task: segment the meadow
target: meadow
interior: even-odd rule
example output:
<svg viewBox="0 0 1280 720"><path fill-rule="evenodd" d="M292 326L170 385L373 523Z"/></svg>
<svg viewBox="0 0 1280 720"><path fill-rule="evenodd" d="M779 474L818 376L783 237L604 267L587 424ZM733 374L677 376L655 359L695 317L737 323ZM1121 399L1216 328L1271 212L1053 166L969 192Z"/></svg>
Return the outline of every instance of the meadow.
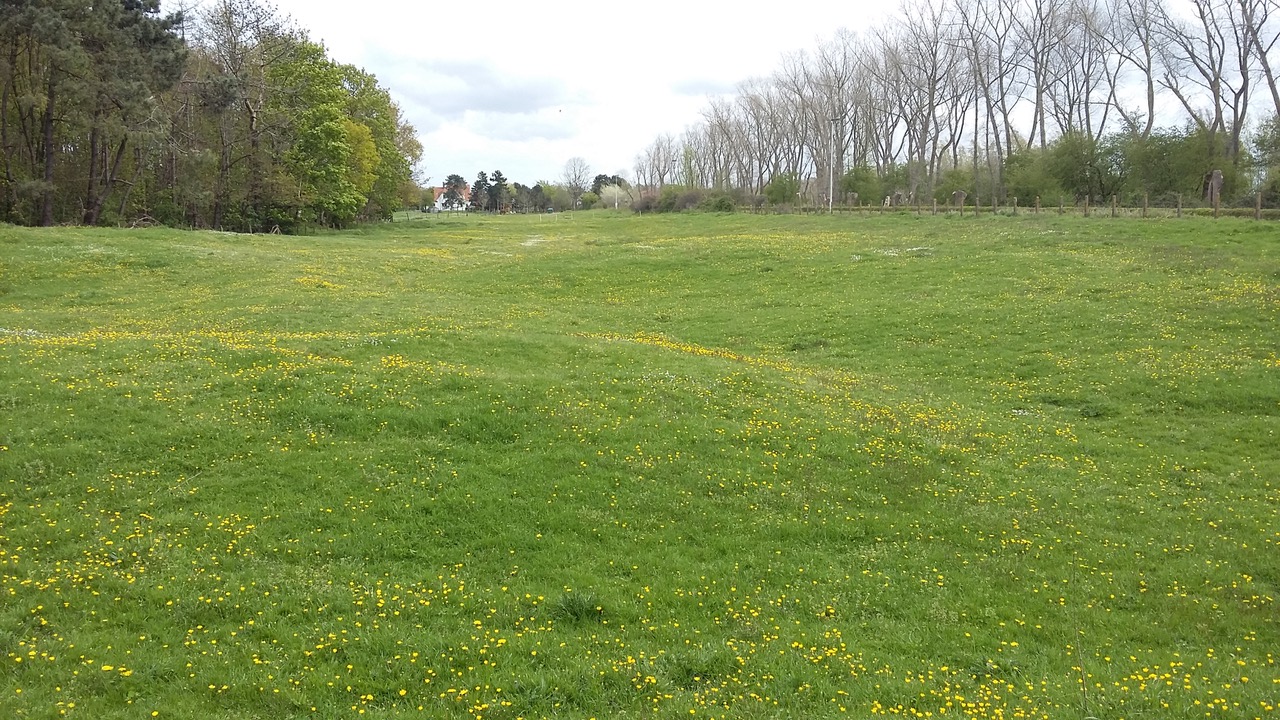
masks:
<svg viewBox="0 0 1280 720"><path fill-rule="evenodd" d="M479 718L799 718L883 716L981 718L1280 718L1280 231L1252 220L1013 217L633 216L594 212L538 217L430 218L308 238L162 230L0 228L0 716L114 718L434 717Z"/></svg>

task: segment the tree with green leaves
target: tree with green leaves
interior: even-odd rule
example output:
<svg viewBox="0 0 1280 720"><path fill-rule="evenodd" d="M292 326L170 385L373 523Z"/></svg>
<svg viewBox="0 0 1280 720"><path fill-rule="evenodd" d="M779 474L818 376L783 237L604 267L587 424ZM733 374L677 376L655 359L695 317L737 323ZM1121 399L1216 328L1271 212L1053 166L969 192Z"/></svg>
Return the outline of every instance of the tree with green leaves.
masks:
<svg viewBox="0 0 1280 720"><path fill-rule="evenodd" d="M463 209L467 203L467 185L463 177L457 174L450 174L446 179L444 184L443 203L444 208L448 210L456 210Z"/></svg>
<svg viewBox="0 0 1280 720"><path fill-rule="evenodd" d="M155 121L158 108L155 98L171 88L183 66L186 46L173 30L181 21L181 14L161 15L157 0L65 0L57 2L5 2L0 17L0 152L3 156L3 175L0 179L0 219L48 225L61 221L97 222L125 172L135 173L139 156L146 157L165 142Z"/></svg>
<svg viewBox="0 0 1280 720"><path fill-rule="evenodd" d="M488 199L488 207L495 212L500 212L507 201L509 192L507 180L500 170L496 170L489 176L489 185L487 189Z"/></svg>
<svg viewBox="0 0 1280 720"><path fill-rule="evenodd" d="M95 224L144 217L168 224L259 231L276 228L287 231L306 223L343 225L362 218L385 218L404 201L417 202L414 168L423 151L414 131L373 75L333 62L324 50L260 0L207 0L193 18L160 12L160 0L7 0L0 15L0 221L33 224L63 222Z"/></svg>
<svg viewBox="0 0 1280 720"><path fill-rule="evenodd" d="M278 210L286 210L323 225L345 225L354 220L367 201L367 193L372 187L378 162L377 151L368 128L350 119L345 113L348 96L344 86L342 69L328 58L322 46L305 40L297 40L289 45L287 58L273 67L267 77L276 88L267 107L284 120L283 132L270 138L274 150L283 160L285 175L277 177L282 181L296 188L296 198L271 193L267 187L260 188L255 207L258 222L279 224Z"/></svg>
<svg viewBox="0 0 1280 720"><path fill-rule="evenodd" d="M800 190L800 183L794 174L784 173L773 177L764 190L764 194L770 203L774 205L784 205L794 203Z"/></svg>
<svg viewBox="0 0 1280 720"><path fill-rule="evenodd" d="M490 183L488 175L485 171L480 171L471 188L470 202L471 209L479 211L487 210L490 199L489 193Z"/></svg>
<svg viewBox="0 0 1280 720"><path fill-rule="evenodd" d="M413 180L413 168L421 158L422 146L401 117L400 110L386 89L379 86L375 77L353 66L345 65L341 67L343 75L343 84L347 93L346 115L353 121L367 127L376 152L376 160L372 169L374 181L366 194L367 202L362 212L364 216L373 219L386 219L401 203L402 188Z"/></svg>
<svg viewBox="0 0 1280 720"><path fill-rule="evenodd" d="M82 222L91 225L99 223L106 199L111 196L128 159L126 152L132 139L150 148L162 140L152 122L156 109L155 96L171 88L179 79L186 57L185 43L173 32L182 20L181 15L159 16L159 0L136 1L119 3L104 2L91 5L81 42L90 57L89 73L83 78L87 85L88 139L85 157L87 183L82 206ZM134 167L135 179L142 168Z"/></svg>

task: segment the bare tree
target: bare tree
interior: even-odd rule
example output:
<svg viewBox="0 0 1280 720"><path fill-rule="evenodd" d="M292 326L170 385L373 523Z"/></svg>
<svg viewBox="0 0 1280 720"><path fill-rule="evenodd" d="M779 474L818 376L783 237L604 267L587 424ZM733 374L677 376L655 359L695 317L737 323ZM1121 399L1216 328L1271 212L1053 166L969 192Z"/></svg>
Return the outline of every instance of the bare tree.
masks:
<svg viewBox="0 0 1280 720"><path fill-rule="evenodd" d="M583 158L574 156L565 163L562 177L565 188L571 195L573 207L577 207L581 197L590 185L592 179L590 167Z"/></svg>
<svg viewBox="0 0 1280 720"><path fill-rule="evenodd" d="M1165 68L1160 83L1174 95L1187 113L1212 142L1217 133L1228 132L1227 156L1233 163L1239 160L1240 137L1245 125L1254 57L1252 39L1244 20L1236 11L1240 8L1229 0L1190 0L1195 20L1185 21L1165 12L1158 19L1162 39L1160 56Z"/></svg>
<svg viewBox="0 0 1280 720"><path fill-rule="evenodd" d="M742 83L734 96L711 99L699 122L677 138L661 135L636 159L637 181L659 187L675 176L690 184L761 191L770 178L792 173L815 201L825 197L836 176L852 166L868 166L882 178L907 173L898 191L931 193L944 173L971 158L976 190L980 179L989 178L992 198L1004 195L1003 170L1010 157L1029 146L1045 149L1063 135L1079 134L1095 142L1114 130L1117 118L1144 138L1153 133L1162 96L1176 101L1201 130L1217 137L1233 160L1239 157L1240 134L1248 125L1248 99L1254 83L1265 81L1278 116L1280 95L1271 60L1280 38L1280 0L1188 0L1191 17L1172 15L1163 0L908 0L898 15L859 34L841 30L812 50L786 54L774 74Z"/></svg>
<svg viewBox="0 0 1280 720"><path fill-rule="evenodd" d="M1270 61L1270 57L1280 39L1280 18L1272 15L1280 16L1280 3L1276 0L1237 0L1241 19L1273 101L1276 116L1280 118L1280 91L1277 87L1277 80Z"/></svg>
<svg viewBox="0 0 1280 720"><path fill-rule="evenodd" d="M1054 82L1049 88L1049 106L1060 134L1078 133L1097 141L1106 129L1107 121L1115 102L1123 60L1104 38L1107 30L1101 10L1095 0L1072 0L1063 11L1055 30L1061 35L1051 54L1055 67L1053 74Z"/></svg>
<svg viewBox="0 0 1280 720"><path fill-rule="evenodd" d="M1014 14L1014 22L1019 41L1025 53L1025 68L1029 75L1033 107L1029 142L1035 143L1038 135L1038 146L1043 149L1047 146L1047 118L1050 87L1055 81L1054 73L1056 69L1053 56L1056 45L1064 39L1058 27L1061 20L1062 3L1057 0L1028 0L1026 7L1028 12Z"/></svg>
<svg viewBox="0 0 1280 720"><path fill-rule="evenodd" d="M1106 31L1100 36L1115 55L1141 75L1145 94L1145 114L1140 122L1136 111L1129 111L1117 103L1117 109L1132 127L1142 126L1141 137L1148 138L1154 127L1156 110L1158 59L1156 46L1158 42L1156 22L1164 13L1160 0L1112 0L1106 11Z"/></svg>

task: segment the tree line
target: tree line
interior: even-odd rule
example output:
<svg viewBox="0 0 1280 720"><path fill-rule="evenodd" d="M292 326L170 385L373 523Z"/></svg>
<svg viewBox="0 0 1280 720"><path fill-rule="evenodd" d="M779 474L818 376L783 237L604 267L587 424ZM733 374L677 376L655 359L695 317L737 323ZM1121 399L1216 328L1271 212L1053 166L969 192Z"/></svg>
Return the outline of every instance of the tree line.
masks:
<svg viewBox="0 0 1280 720"><path fill-rule="evenodd" d="M629 206L631 201L631 184L619 174L598 174L592 179L590 166L580 156L567 160L560 182L542 180L531 186L509 181L500 169L492 172L480 171L473 182L469 183L459 174L449 174L441 187L442 191L437 208L448 211L510 212L525 213L552 210L590 209L596 205ZM430 197L424 196L424 205L435 202L435 191ZM628 198L625 202L619 202L622 197Z"/></svg>
<svg viewBox="0 0 1280 720"><path fill-rule="evenodd" d="M712 190L762 200L768 196L820 203L857 197L877 204L885 197L949 199L956 189L991 199L1046 197L1074 199L1202 197L1211 171L1223 171L1223 200L1264 191L1272 204L1280 200L1280 99L1275 72L1280 7L1275 0L1188 0L1180 6L1161 0L908 0L897 15L861 34L842 30L815 48L786 56L772 75L742 83L735 94L709 100L699 121L679 135L661 134L634 159L635 183L654 192L671 185Z"/></svg>
<svg viewBox="0 0 1280 720"><path fill-rule="evenodd" d="M423 150L389 94L364 70L330 60L325 49L269 6L253 0L208 0L194 14L161 13L158 0L4 0L0 28L0 222L35 225L155 222L168 225L247 231L293 231L308 225L342 226L358 219L385 218L403 204L417 202L413 172Z"/></svg>

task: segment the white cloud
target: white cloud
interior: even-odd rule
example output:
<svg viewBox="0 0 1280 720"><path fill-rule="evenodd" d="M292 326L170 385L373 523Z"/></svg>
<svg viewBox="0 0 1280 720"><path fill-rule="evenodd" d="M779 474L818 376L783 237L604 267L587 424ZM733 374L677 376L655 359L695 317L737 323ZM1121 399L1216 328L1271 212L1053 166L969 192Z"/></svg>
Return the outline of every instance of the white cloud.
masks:
<svg viewBox="0 0 1280 720"><path fill-rule="evenodd" d="M314 0L275 0L276 7L326 46L334 60L359 66L377 76L421 134L426 174L438 179L455 172L471 178L480 170L501 169L511 180L527 183L558 177L567 158L581 155L599 172L611 173L630 168L636 154L662 132L676 133L696 122L709 94L731 92L741 80L775 71L783 54L811 48L842 26L858 30L893 8L880 2L819 0L799 6L657 0L640 3L597 3L567 7L500 0L464 8L436 2L385 0L358 5Z"/></svg>

